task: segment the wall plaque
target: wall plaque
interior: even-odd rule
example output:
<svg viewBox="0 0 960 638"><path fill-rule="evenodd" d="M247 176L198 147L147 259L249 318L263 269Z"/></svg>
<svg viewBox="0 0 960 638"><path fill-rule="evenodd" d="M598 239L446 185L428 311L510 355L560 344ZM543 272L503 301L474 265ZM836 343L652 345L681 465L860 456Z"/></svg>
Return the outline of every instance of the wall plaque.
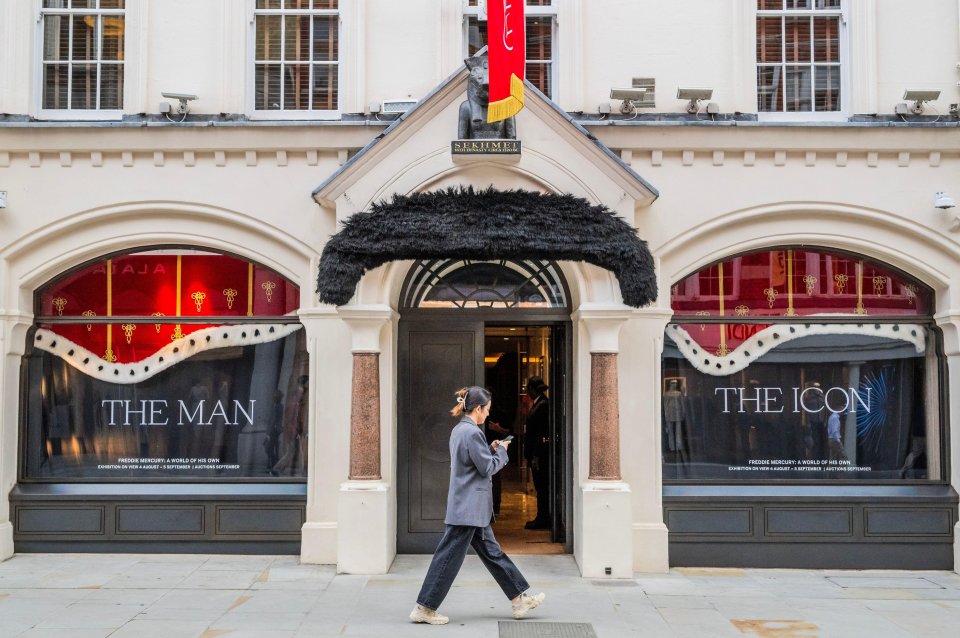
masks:
<svg viewBox="0 0 960 638"><path fill-rule="evenodd" d="M466 140L453 140L451 143L451 153L454 155L517 155L521 154L521 141L510 139L468 139Z"/></svg>

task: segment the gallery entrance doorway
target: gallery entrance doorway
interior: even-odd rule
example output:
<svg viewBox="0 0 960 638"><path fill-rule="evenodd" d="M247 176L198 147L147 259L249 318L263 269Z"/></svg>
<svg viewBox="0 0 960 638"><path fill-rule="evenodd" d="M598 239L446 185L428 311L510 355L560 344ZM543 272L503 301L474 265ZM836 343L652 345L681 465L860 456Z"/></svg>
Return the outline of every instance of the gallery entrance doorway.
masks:
<svg viewBox="0 0 960 638"><path fill-rule="evenodd" d="M497 514L494 531L507 553L566 553L572 550L571 523L571 466L572 450L569 421L570 343L568 293L555 263L544 261L467 262L462 260L422 261L411 270L401 302L398 355L398 553L432 553L443 532L449 473L448 437L456 419L449 415L457 388L469 385L484 385L493 393L493 409L485 427L489 441L513 434L515 443L510 448L510 462L498 476L494 486Z"/></svg>

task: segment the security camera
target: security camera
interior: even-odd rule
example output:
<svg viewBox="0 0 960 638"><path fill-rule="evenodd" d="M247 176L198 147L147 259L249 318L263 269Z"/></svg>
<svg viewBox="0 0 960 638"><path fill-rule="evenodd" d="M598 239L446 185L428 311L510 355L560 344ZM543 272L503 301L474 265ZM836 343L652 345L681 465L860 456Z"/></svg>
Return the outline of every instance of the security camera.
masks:
<svg viewBox="0 0 960 638"><path fill-rule="evenodd" d="M613 88L610 92L610 99L617 99L627 101L637 101L642 100L647 89L643 88Z"/></svg>
<svg viewBox="0 0 960 638"><path fill-rule="evenodd" d="M635 112L637 108L636 102L642 100L646 92L646 88L612 88L610 92L610 98L614 99L623 100L620 108L622 114L629 114Z"/></svg>
<svg viewBox="0 0 960 638"><path fill-rule="evenodd" d="M956 205L955 200L951 197L947 195L942 190L935 193L935 207L939 209L947 209L954 208Z"/></svg>
<svg viewBox="0 0 960 638"><path fill-rule="evenodd" d="M699 102L703 100L711 100L713 93L713 88L678 88L677 93L677 99L689 101L686 109L689 114L696 114L699 110Z"/></svg>
<svg viewBox="0 0 960 638"><path fill-rule="evenodd" d="M170 99L175 99L183 101L190 101L198 99L197 95L181 93L173 92L161 92L162 97Z"/></svg>
<svg viewBox="0 0 960 638"><path fill-rule="evenodd" d="M175 99L179 101L177 108L177 113L183 116L180 121L184 120L189 110L188 102L194 100L198 99L198 95L173 92L161 92L162 96L169 99ZM172 108L169 103L162 102L159 106L159 112L163 114L169 119Z"/></svg>

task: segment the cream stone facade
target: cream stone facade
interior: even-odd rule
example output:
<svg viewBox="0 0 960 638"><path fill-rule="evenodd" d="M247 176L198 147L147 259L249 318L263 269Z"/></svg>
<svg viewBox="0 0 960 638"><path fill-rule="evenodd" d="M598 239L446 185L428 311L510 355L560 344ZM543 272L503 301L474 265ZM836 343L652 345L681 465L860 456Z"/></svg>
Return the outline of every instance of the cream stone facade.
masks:
<svg viewBox="0 0 960 638"><path fill-rule="evenodd" d="M519 158L458 159L449 154L466 88L463 0L339 0L339 110L324 117L254 110L254 1L127 0L122 113L110 115L41 109L41 2L0 0L0 190L8 193L0 224L0 559L21 550L12 495L23 483L24 409L23 364L36 314L35 293L54 277L109 254L157 246L205 248L258 262L298 285L309 358L308 466L300 555L306 563L336 564L343 573L385 573L397 555L399 438L398 343L402 290L413 261L395 261L367 272L346 306L321 305L313 291L323 246L345 220L392 196L464 186L570 194L607 207L634 226L655 257L660 296L642 309L625 306L614 273L586 263L559 262L570 292L570 546L584 577L630 577L633 572L665 572L677 547L665 516L661 428L661 361L673 285L702 268L747 251L780 246L815 246L853 253L891 266L932 288L943 353L942 460L940 526L923 540L954 546L952 567L960 564L956 493L960 488L960 225L955 211L933 208L936 191L960 197L960 123L949 105L960 102L960 2L948 1L843 0L842 110L804 118L790 113L757 113L755 1L697 0L681 3L634 0L553 0L555 39L552 101L530 90L516 127L524 149ZM379 355L379 478L352 479L351 475L351 366L356 354ZM591 480L591 377L593 355L616 353L620 480ZM656 108L623 118L608 93L636 77L656 78ZM722 117L686 116L686 102L672 97L683 86L711 87ZM184 123L170 123L157 114L162 90L197 94ZM923 117L893 115L906 89L939 89ZM370 112L370 103L403 98L420 102L402 118ZM613 104L613 117L596 113L600 104ZM811 497L786 489L783 499Z"/></svg>

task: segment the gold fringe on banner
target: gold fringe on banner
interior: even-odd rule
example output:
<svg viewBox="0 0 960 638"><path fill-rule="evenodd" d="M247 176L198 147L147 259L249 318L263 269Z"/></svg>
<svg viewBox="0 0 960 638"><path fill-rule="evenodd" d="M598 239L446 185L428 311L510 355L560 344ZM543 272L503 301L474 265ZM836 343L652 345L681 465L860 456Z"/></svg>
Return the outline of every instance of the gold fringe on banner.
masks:
<svg viewBox="0 0 960 638"><path fill-rule="evenodd" d="M488 109L488 123L492 123L504 120L517 114L524 107L524 82L515 74L511 74L510 90L511 96L499 101L490 103Z"/></svg>

